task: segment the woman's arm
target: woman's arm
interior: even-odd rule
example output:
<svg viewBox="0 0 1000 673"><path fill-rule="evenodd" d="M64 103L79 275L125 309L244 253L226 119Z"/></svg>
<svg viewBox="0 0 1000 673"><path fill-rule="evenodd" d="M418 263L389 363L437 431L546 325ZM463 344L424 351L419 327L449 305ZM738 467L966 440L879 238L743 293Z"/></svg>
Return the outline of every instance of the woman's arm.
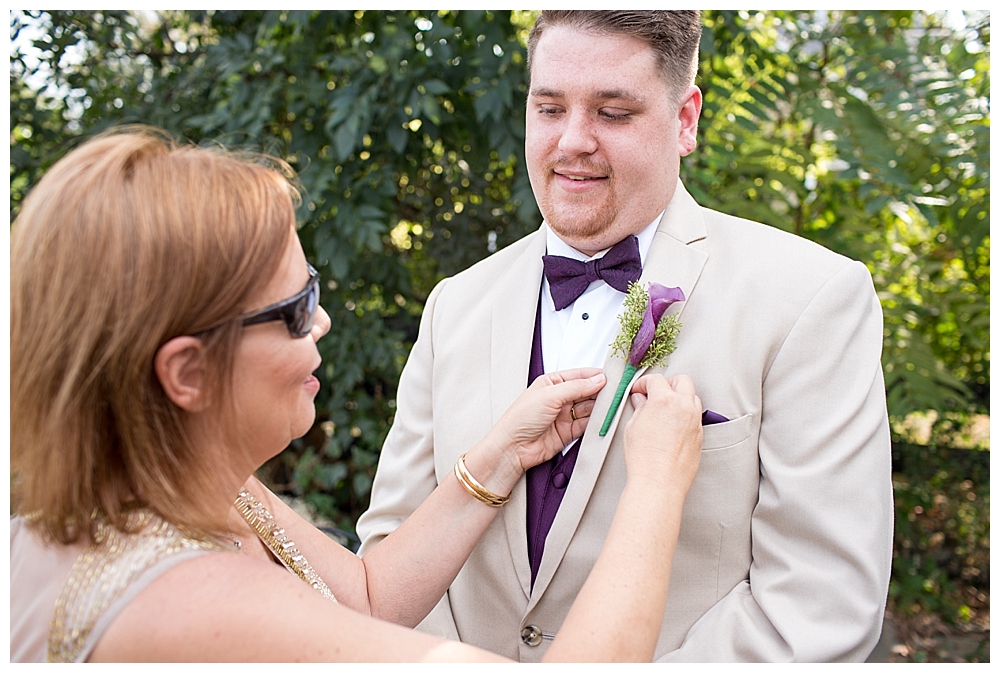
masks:
<svg viewBox="0 0 1000 673"><path fill-rule="evenodd" d="M370 618L327 599L276 564L234 553L214 553L181 563L164 573L136 596L111 623L88 658L90 662L354 662L503 661L500 656L457 642L443 640L394 624Z"/></svg>
<svg viewBox="0 0 1000 673"><path fill-rule="evenodd" d="M365 614L407 626L416 626L442 596L499 510L480 502L467 492L451 472L402 525L361 559L355 556L309 524L257 482L247 486L264 503L342 603ZM605 376L595 369L580 369L541 376L520 396L489 433L466 454L465 463L470 473L487 489L499 495L507 495L527 469L550 458L583 433L597 393L604 386Z"/></svg>
<svg viewBox="0 0 1000 673"><path fill-rule="evenodd" d="M437 638L365 616L329 600L275 564L235 553L215 553L182 563L163 574L129 603L106 631L91 656L90 661L224 661L231 662L306 661L405 662L434 661L504 661L501 657L465 644ZM637 412L627 427L625 453L628 481L600 557L544 661L651 660L661 623L683 499L697 470L700 447L700 404L685 376L668 382L656 375L640 379L633 388ZM350 558L350 553L329 541Z"/></svg>
<svg viewBox="0 0 1000 673"><path fill-rule="evenodd" d="M657 374L640 378L633 387L632 401L636 411L625 430L625 455L627 478L612 524L597 561L545 657L545 661L652 661L663 618L673 558L679 533L683 503L699 466L702 434L701 405L690 378L682 376L667 380Z"/></svg>

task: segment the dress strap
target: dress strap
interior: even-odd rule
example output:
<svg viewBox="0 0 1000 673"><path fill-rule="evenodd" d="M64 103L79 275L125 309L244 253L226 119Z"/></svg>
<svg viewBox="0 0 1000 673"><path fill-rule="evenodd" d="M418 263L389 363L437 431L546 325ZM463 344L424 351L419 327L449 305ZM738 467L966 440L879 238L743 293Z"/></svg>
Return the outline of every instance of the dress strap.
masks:
<svg viewBox="0 0 1000 673"><path fill-rule="evenodd" d="M122 532L104 520L98 520L94 542L86 547L76 559L55 603L47 644L47 659L51 662L76 662L86 656L92 633L101 618L118 607L126 592L155 568L165 569L168 559L179 559L183 553L224 551L230 549L215 540L190 536L148 510L137 510L129 513L126 528L133 533Z"/></svg>
<svg viewBox="0 0 1000 673"><path fill-rule="evenodd" d="M277 524L272 515L248 490L242 489L235 501L235 507L269 550L286 568L327 598L335 602L336 598L323 580L310 564L294 543Z"/></svg>

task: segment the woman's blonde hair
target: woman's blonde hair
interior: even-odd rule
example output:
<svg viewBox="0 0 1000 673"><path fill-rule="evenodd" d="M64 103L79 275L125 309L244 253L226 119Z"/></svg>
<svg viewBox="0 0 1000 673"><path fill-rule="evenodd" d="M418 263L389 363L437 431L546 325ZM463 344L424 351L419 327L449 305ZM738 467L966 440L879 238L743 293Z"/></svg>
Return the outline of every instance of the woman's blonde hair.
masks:
<svg viewBox="0 0 1000 673"><path fill-rule="evenodd" d="M11 231L11 451L13 502L42 534L63 544L94 535L95 513L123 530L129 509L146 506L173 523L196 531L217 532L225 526L212 518L209 494L218 493L218 459L192 445L185 433L184 412L169 401L154 371L154 355L165 342L180 335L202 335L206 346L210 390L225 393L241 331L240 315L276 272L293 230L296 193L277 161L268 166L223 151L180 144L155 129L131 128L88 141L56 163L27 197Z"/></svg>

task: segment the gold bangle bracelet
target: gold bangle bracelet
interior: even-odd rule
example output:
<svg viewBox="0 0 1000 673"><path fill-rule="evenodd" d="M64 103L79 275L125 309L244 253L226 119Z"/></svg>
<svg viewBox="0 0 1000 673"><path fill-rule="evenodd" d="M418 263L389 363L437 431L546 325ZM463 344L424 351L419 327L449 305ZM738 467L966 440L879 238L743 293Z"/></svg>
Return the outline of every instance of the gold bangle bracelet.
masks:
<svg viewBox="0 0 1000 673"><path fill-rule="evenodd" d="M509 501L510 496L500 496L490 491L483 486L469 473L464 460L466 454L461 454L456 463L454 472L458 481L466 491L478 500L492 507L500 507Z"/></svg>

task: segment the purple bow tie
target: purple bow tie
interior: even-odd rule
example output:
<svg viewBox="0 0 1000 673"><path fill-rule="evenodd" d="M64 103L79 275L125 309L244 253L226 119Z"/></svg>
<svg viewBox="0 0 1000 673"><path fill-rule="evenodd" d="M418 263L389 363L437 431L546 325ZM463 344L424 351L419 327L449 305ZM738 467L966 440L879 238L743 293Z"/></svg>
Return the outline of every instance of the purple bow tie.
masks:
<svg viewBox="0 0 1000 673"><path fill-rule="evenodd" d="M637 281L642 271L638 240L635 236L630 236L615 245L602 258L584 262L560 256L550 255L543 256L544 274L549 283L550 291L556 310L561 310L575 301L593 281L603 280L612 287L622 292L627 292L629 283Z"/></svg>

